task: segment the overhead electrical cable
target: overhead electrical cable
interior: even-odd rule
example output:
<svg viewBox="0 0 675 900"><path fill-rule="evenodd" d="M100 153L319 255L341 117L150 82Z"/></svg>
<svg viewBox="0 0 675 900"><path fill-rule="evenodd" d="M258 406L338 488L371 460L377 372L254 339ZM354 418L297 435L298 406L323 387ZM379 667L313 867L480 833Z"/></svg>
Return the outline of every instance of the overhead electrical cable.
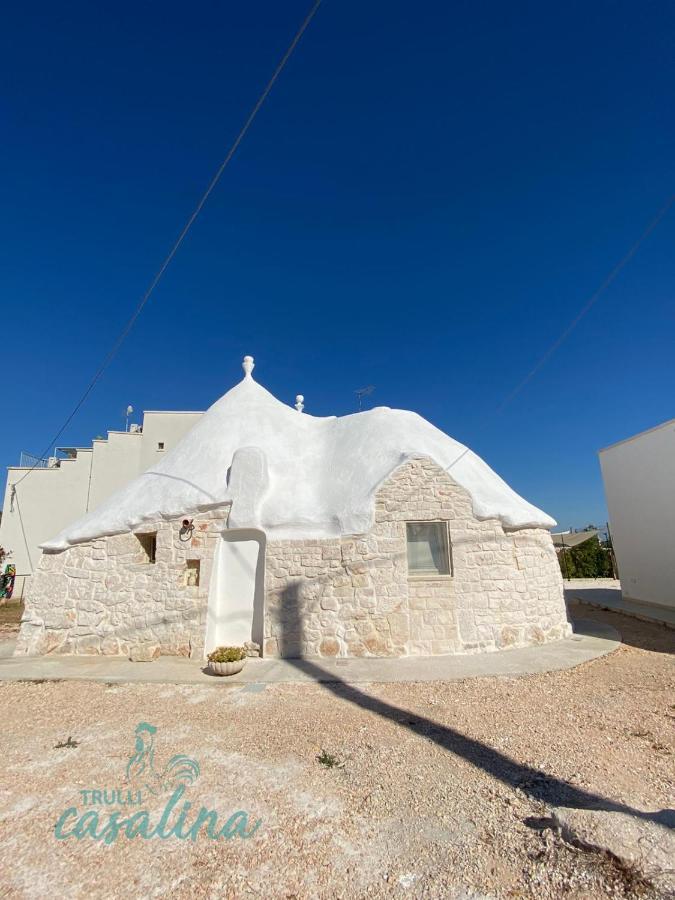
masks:
<svg viewBox="0 0 675 900"><path fill-rule="evenodd" d="M222 162L151 282L132 315L122 330L76 405L35 463L13 486L14 490L39 465L59 439L115 357L184 240L227 166L238 148L310 23L323 0L316 0L313 4L248 116Z"/></svg>
<svg viewBox="0 0 675 900"><path fill-rule="evenodd" d="M555 353L596 303L649 236L665 216L675 202L675 194L673 194L664 205L624 256L615 266L599 287L591 296L576 316L553 343L539 359L535 365L516 387L509 393L497 408L497 412L501 412L507 405L511 403Z"/></svg>

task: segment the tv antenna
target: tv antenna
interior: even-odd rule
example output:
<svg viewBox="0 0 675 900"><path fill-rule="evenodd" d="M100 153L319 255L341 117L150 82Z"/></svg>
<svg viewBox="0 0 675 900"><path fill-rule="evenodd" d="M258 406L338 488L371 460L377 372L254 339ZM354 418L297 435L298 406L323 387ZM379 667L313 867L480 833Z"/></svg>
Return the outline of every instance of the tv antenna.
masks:
<svg viewBox="0 0 675 900"><path fill-rule="evenodd" d="M358 399L358 410L361 411L363 398L372 395L375 389L375 385L369 385L360 389L359 389L354 392Z"/></svg>
<svg viewBox="0 0 675 900"><path fill-rule="evenodd" d="M125 412L125 431L128 432L129 428L129 417L134 411L132 406L128 405Z"/></svg>

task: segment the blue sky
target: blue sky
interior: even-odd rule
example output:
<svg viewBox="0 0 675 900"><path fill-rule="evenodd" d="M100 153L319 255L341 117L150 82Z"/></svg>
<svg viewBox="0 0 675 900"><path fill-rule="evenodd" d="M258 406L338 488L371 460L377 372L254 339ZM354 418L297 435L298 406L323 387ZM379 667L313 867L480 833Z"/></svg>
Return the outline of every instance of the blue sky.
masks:
<svg viewBox="0 0 675 900"><path fill-rule="evenodd" d="M661 224L560 350L505 410L496 409L588 299L675 189L675 6L671 3L371 3L325 0L304 39L126 344L60 443L86 444L96 435L122 426L124 409L204 409L239 378L241 356L253 354L258 380L288 403L302 391L308 413L338 415L355 410L354 389L374 383L373 404L414 409L482 455L513 487L568 527L606 517L597 449L675 416L675 209ZM0 227L0 293L3 309L4 382L0 464L15 464L22 449L38 453L62 423L138 301L309 7L306 2L14 4L5 10L0 45L1 206Z"/></svg>

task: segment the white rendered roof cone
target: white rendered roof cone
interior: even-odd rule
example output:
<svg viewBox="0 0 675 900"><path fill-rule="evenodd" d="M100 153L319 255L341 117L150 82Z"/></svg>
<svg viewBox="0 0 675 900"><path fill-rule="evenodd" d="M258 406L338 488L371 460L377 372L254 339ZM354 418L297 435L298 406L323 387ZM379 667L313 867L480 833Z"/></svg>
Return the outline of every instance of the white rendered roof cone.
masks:
<svg viewBox="0 0 675 900"><path fill-rule="evenodd" d="M429 456L471 495L474 514L480 519L498 517L506 528L552 527L556 521L520 497L478 456L415 413L381 407L342 417L313 417L279 401L252 378L254 359L248 355L243 362L244 378L213 405L172 450L166 453L155 465L42 546L53 551L102 536L127 532L146 522L187 515L232 502L228 527L256 527L277 538L318 538L367 532L372 526L375 493L396 468L411 458Z"/></svg>

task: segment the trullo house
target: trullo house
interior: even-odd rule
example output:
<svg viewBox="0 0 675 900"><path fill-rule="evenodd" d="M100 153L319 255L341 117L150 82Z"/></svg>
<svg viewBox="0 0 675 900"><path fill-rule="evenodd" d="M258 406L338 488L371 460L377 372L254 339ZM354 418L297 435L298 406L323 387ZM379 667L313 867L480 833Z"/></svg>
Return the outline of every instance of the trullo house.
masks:
<svg viewBox="0 0 675 900"><path fill-rule="evenodd" d="M519 496L476 455L413 412L380 408L342 417L314 417L280 402L252 378L253 358L244 358L244 379L215 403L160 462L46 544L30 588L16 653L127 654L146 651L200 658L216 645L256 641L264 656L310 657L431 655L490 651L560 639L569 633L559 569L549 530L555 521Z"/></svg>

